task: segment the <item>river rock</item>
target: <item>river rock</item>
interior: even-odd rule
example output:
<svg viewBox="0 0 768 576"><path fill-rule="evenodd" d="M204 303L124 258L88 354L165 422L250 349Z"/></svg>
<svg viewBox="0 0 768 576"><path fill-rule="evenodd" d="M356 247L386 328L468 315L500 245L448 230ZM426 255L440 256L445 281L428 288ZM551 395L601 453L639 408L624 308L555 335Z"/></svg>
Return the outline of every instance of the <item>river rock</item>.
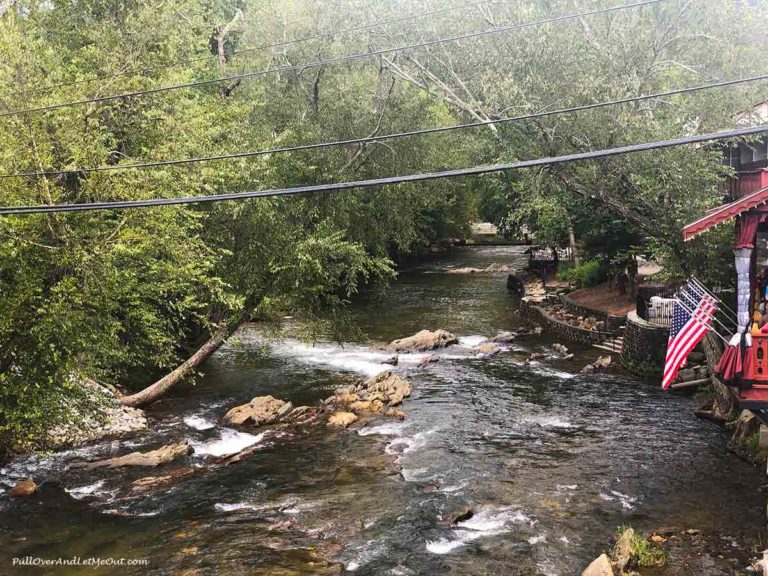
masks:
<svg viewBox="0 0 768 576"><path fill-rule="evenodd" d="M18 482L10 491L10 496L17 498L27 497L33 494L37 490L37 486L35 482L31 479L25 479Z"/></svg>
<svg viewBox="0 0 768 576"><path fill-rule="evenodd" d="M507 290L508 290L514 294L519 298L525 297L525 285L523 281L518 277L510 273L507 278L506 285Z"/></svg>
<svg viewBox="0 0 768 576"><path fill-rule="evenodd" d="M635 533L632 528L628 528L623 531L617 541L613 551L614 565L619 574L622 574L624 570L628 565L632 559L634 554L634 545L633 541L635 537Z"/></svg>
<svg viewBox="0 0 768 576"><path fill-rule="evenodd" d="M595 362L584 367L579 373L586 374L604 372L611 366L612 362L612 356L598 356Z"/></svg>
<svg viewBox="0 0 768 576"><path fill-rule="evenodd" d="M410 396L411 390L409 383L407 381L391 372L387 371L376 375L364 382L363 386L370 394L383 393L385 402L390 406L396 406L400 404L404 398Z"/></svg>
<svg viewBox="0 0 768 576"><path fill-rule="evenodd" d="M565 345L558 343L556 343L552 345L552 349L556 352L560 354L565 355L569 353L568 349Z"/></svg>
<svg viewBox="0 0 768 576"><path fill-rule="evenodd" d="M753 412L744 408L736 421L732 424L734 431L729 443L732 447L744 445L750 438L759 433L761 421Z"/></svg>
<svg viewBox="0 0 768 576"><path fill-rule="evenodd" d="M97 383L93 380L85 379L74 384L83 389L89 401L90 407L83 413L79 414L69 423L52 428L47 435L46 447L58 449L68 446L77 446L103 438L113 436L120 436L147 429L147 417L142 409L120 405L120 393L114 387Z"/></svg>
<svg viewBox="0 0 768 576"><path fill-rule="evenodd" d="M501 351L501 347L497 343L491 342L484 342L474 347L473 351L477 352L485 356L491 356L497 354Z"/></svg>
<svg viewBox="0 0 768 576"><path fill-rule="evenodd" d="M514 341L518 334L509 331L505 331L498 334L491 339L491 342L502 344L510 343Z"/></svg>
<svg viewBox="0 0 768 576"><path fill-rule="evenodd" d="M456 524L466 521L470 519L474 516L474 511L470 508L466 508L460 512L456 513L451 516L451 524L455 525Z"/></svg>
<svg viewBox="0 0 768 576"><path fill-rule="evenodd" d="M399 363L399 357L396 355L382 361L383 364L388 364L393 366L397 366Z"/></svg>
<svg viewBox="0 0 768 576"><path fill-rule="evenodd" d="M109 468L126 467L155 467L172 461L182 456L192 453L194 449L186 442L175 444L170 444L149 452L134 452L121 456L89 463L75 463L70 467L77 468L92 469L105 467Z"/></svg>
<svg viewBox="0 0 768 576"><path fill-rule="evenodd" d="M451 269L446 272L449 274L468 274L481 273L485 270L481 269L472 267L465 267L461 268Z"/></svg>
<svg viewBox="0 0 768 576"><path fill-rule="evenodd" d="M223 423L229 425L241 426L247 424L255 426L260 426L276 422L282 417L289 413L293 408L292 403L280 400L269 395L254 398L247 404L237 406L228 411L223 418Z"/></svg>
<svg viewBox="0 0 768 576"><path fill-rule="evenodd" d="M583 571L581 576L614 576L613 568L606 554L603 554L596 559Z"/></svg>
<svg viewBox="0 0 768 576"><path fill-rule="evenodd" d="M131 495L140 495L152 493L162 490L174 484L178 481L185 478L199 474L203 471L203 468L197 468L188 466L175 469L170 474L161 476L152 476L140 478L132 482L131 487Z"/></svg>
<svg viewBox="0 0 768 576"><path fill-rule="evenodd" d="M388 408L384 413L385 416L397 419L398 420L404 420L406 416L405 412L394 408Z"/></svg>
<svg viewBox="0 0 768 576"><path fill-rule="evenodd" d="M427 351L442 348L458 343L458 338L454 335L444 330L439 329L435 331L430 331L425 329L412 336L393 341L388 347L389 350L396 352L408 352Z"/></svg>
<svg viewBox="0 0 768 576"><path fill-rule="evenodd" d="M328 425L333 427L346 428L351 424L357 421L358 417L354 414L350 412L335 412L330 416L328 421Z"/></svg>

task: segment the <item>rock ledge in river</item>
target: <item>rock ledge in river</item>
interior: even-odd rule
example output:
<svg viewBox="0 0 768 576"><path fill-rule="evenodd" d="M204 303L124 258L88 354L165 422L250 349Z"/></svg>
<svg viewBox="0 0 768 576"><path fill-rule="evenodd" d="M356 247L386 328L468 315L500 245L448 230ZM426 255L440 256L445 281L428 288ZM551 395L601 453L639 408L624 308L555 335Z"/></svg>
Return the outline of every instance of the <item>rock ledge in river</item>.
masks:
<svg viewBox="0 0 768 576"><path fill-rule="evenodd" d="M389 350L395 352L420 352L433 350L449 346L458 343L458 338L454 335L444 330L439 329L435 331L430 331L425 329L414 335L391 342L388 347Z"/></svg>
<svg viewBox="0 0 768 576"><path fill-rule="evenodd" d="M76 463L71 466L73 468L83 468L88 470L105 467L112 468L133 466L144 467L155 467L173 461L182 456L192 453L192 448L186 441L181 443L165 445L155 450L143 453L141 452L134 452L118 457L87 463Z"/></svg>
<svg viewBox="0 0 768 576"><path fill-rule="evenodd" d="M254 398L247 404L237 406L228 411L223 418L223 424L239 426L247 424L258 426L274 423L293 409L292 403L280 400L269 395Z"/></svg>

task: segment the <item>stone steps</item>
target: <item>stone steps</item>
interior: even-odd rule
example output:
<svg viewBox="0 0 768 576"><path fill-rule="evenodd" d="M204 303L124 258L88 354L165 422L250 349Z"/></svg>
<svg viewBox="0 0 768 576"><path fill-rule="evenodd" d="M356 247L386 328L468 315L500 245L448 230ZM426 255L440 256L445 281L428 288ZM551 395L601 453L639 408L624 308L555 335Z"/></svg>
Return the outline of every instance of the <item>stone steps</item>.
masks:
<svg viewBox="0 0 768 576"><path fill-rule="evenodd" d="M612 353L617 354L621 354L623 348L623 344L624 340L623 336L618 336L618 337L608 340L602 342L598 344L593 344L593 347Z"/></svg>

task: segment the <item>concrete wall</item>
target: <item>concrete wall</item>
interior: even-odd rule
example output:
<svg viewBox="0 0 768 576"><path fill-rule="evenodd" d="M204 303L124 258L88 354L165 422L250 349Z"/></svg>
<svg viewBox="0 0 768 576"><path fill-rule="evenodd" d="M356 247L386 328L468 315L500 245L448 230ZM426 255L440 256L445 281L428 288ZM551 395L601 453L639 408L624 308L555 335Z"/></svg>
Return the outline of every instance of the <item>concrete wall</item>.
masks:
<svg viewBox="0 0 768 576"><path fill-rule="evenodd" d="M624 339L621 357L621 363L630 373L649 378L660 378L663 373L667 344L669 337L669 328L649 323L638 317L634 311L627 315L624 333Z"/></svg>

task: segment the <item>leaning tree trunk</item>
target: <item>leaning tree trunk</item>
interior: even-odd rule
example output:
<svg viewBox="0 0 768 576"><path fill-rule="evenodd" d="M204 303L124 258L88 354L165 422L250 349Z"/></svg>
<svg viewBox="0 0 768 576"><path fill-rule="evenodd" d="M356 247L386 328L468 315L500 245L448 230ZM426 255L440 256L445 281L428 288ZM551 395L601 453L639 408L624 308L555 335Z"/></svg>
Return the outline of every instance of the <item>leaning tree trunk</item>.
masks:
<svg viewBox="0 0 768 576"><path fill-rule="evenodd" d="M159 380L137 393L119 398L122 405L134 407L146 405L152 403L167 392L174 386L189 376L201 364L223 345L239 326L239 322L231 322L221 328L204 344L182 364Z"/></svg>

